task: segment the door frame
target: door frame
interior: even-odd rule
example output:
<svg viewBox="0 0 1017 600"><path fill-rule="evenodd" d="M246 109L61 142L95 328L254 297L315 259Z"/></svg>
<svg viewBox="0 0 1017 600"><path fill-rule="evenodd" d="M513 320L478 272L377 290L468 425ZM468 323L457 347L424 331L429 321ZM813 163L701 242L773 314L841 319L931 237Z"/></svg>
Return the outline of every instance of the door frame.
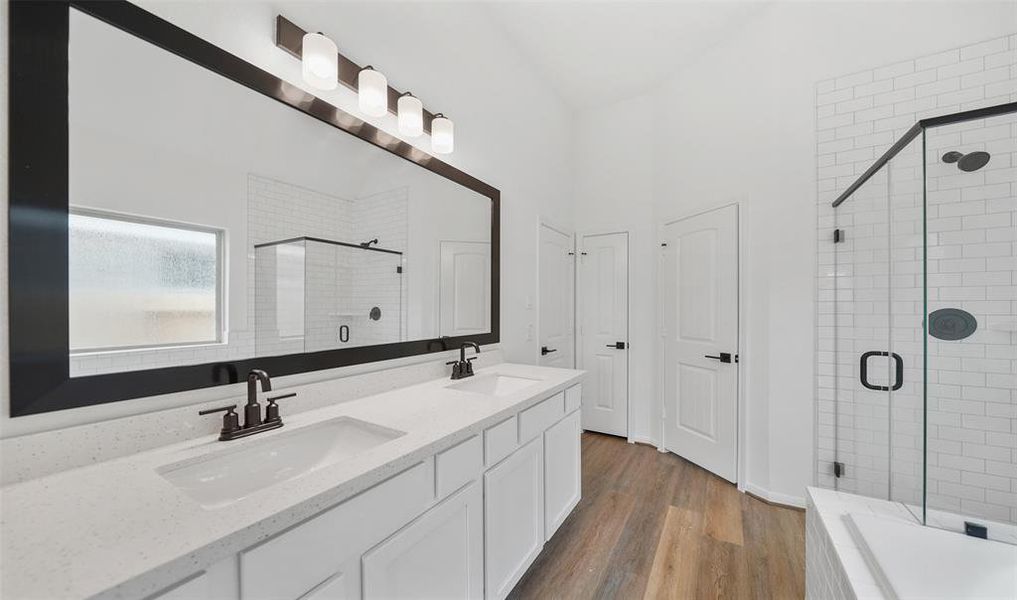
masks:
<svg viewBox="0 0 1017 600"><path fill-rule="evenodd" d="M541 228L546 227L570 237L573 256L572 302L573 322L572 340L573 346L573 363L570 368L575 369L577 364L576 344L577 340L577 326L576 322L578 317L577 292L578 278L577 241L578 237L573 228L567 227L551 219L541 216L538 220L536 228L535 294L533 304L535 309L534 328L534 365L540 365L540 341L541 337L540 324L541 297L540 280L541 256Z"/></svg>
<svg viewBox="0 0 1017 600"><path fill-rule="evenodd" d="M626 312L625 316L626 330L626 343L627 349L625 355L626 379L626 433L625 438L628 443L634 443L638 441L632 437L632 412L633 406L631 390L632 383L631 372L631 301L632 297L631 290L632 282L631 271L632 235L629 229L606 228L585 230L581 232L577 231L574 237L574 242L576 250L575 287L575 312L577 323L574 334L575 358L575 364L578 369L579 346L578 321L581 308L581 296L578 292L581 284L581 269L579 269L580 247L579 241L582 237L617 234L624 234L626 245Z"/></svg>
<svg viewBox="0 0 1017 600"><path fill-rule="evenodd" d="M658 252L656 265L658 283L663 276L661 244L664 238L664 228L668 225L732 206L736 209L737 225L736 229L737 253L737 333L738 347L735 352L738 356L736 392L736 485L739 491L746 492L747 474L747 401L748 374L744 368L747 343L747 291L744 282L746 260L746 203L742 200L708 205L695 211L664 219L659 222L657 234ZM666 413L664 376L663 287L658 285L657 313L658 397L659 409L658 452L670 452L665 447L664 429Z"/></svg>

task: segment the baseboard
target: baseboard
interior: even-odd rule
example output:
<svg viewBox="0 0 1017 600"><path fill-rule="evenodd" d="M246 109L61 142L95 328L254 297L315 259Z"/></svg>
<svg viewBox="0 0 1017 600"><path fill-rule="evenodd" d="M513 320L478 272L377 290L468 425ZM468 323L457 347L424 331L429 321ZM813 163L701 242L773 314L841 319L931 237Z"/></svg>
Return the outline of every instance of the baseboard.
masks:
<svg viewBox="0 0 1017 600"><path fill-rule="evenodd" d="M804 509L806 506L806 501L804 497L795 496L772 492L750 483L746 483L743 487L743 491L764 501L773 504L799 509Z"/></svg>

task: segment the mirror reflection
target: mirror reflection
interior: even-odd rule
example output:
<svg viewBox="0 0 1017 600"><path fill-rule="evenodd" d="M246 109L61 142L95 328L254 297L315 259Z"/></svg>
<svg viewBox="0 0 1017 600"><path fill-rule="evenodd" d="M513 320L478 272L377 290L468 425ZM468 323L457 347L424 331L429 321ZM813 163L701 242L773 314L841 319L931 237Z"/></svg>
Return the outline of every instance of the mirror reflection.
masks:
<svg viewBox="0 0 1017 600"><path fill-rule="evenodd" d="M491 200L450 180L81 13L71 9L69 86L70 184L69 276L71 375L76 376L326 350L490 332Z"/></svg>

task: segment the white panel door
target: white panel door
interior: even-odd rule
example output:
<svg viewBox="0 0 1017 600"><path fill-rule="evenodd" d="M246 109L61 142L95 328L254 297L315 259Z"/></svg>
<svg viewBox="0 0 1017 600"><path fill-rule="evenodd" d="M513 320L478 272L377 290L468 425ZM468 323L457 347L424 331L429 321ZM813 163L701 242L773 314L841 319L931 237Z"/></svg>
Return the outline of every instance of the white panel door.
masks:
<svg viewBox="0 0 1017 600"><path fill-rule="evenodd" d="M626 232L583 236L580 242L580 293L577 298L580 318L579 338L580 354L579 367L589 372L583 386L582 415L582 427L587 430L623 436L627 436L628 390L628 237Z"/></svg>
<svg viewBox="0 0 1017 600"><path fill-rule="evenodd" d="M540 365L565 368L575 367L574 350L574 256L572 236L542 223L540 227L539 274L540 297L539 312L539 323Z"/></svg>
<svg viewBox="0 0 1017 600"><path fill-rule="evenodd" d="M549 540L575 507L581 498L581 472L580 411L575 411L544 432L545 492L545 539Z"/></svg>
<svg viewBox="0 0 1017 600"><path fill-rule="evenodd" d="M736 480L737 435L738 329L738 207L732 205L663 226L662 271L661 281L665 422L664 429L664 447L732 482Z"/></svg>
<svg viewBox="0 0 1017 600"><path fill-rule="evenodd" d="M440 241L440 272L439 313L440 335L446 337L490 332L490 243L484 242Z"/></svg>
<svg viewBox="0 0 1017 600"><path fill-rule="evenodd" d="M544 537L543 436L536 438L487 472L484 477L485 533L485 576L486 598L499 600L506 597L543 548Z"/></svg>
<svg viewBox="0 0 1017 600"><path fill-rule="evenodd" d="M407 598L462 599L479 599L483 597L483 498L480 483L473 483L447 499L370 551L363 558L363 600L376 600Z"/></svg>

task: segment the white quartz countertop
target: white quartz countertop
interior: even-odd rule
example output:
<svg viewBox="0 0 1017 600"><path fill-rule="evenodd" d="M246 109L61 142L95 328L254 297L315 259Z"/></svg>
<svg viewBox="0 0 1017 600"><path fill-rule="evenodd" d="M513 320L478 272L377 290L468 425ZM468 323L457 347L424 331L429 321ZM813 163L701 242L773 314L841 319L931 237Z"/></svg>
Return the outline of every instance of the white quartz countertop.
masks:
<svg viewBox="0 0 1017 600"><path fill-rule="evenodd" d="M579 381L582 371L504 363L477 370L477 376L494 373L539 379L539 383L500 398L445 388L454 382L444 378L289 416L281 401L284 428L225 443L212 436L154 449L146 452L0 488L0 595L4 598L138 598L154 593L224 558L284 530L384 480ZM307 426L344 415L407 433L400 437L303 476L273 485L221 508L207 509L161 476L156 469L227 448L238 449Z"/></svg>

